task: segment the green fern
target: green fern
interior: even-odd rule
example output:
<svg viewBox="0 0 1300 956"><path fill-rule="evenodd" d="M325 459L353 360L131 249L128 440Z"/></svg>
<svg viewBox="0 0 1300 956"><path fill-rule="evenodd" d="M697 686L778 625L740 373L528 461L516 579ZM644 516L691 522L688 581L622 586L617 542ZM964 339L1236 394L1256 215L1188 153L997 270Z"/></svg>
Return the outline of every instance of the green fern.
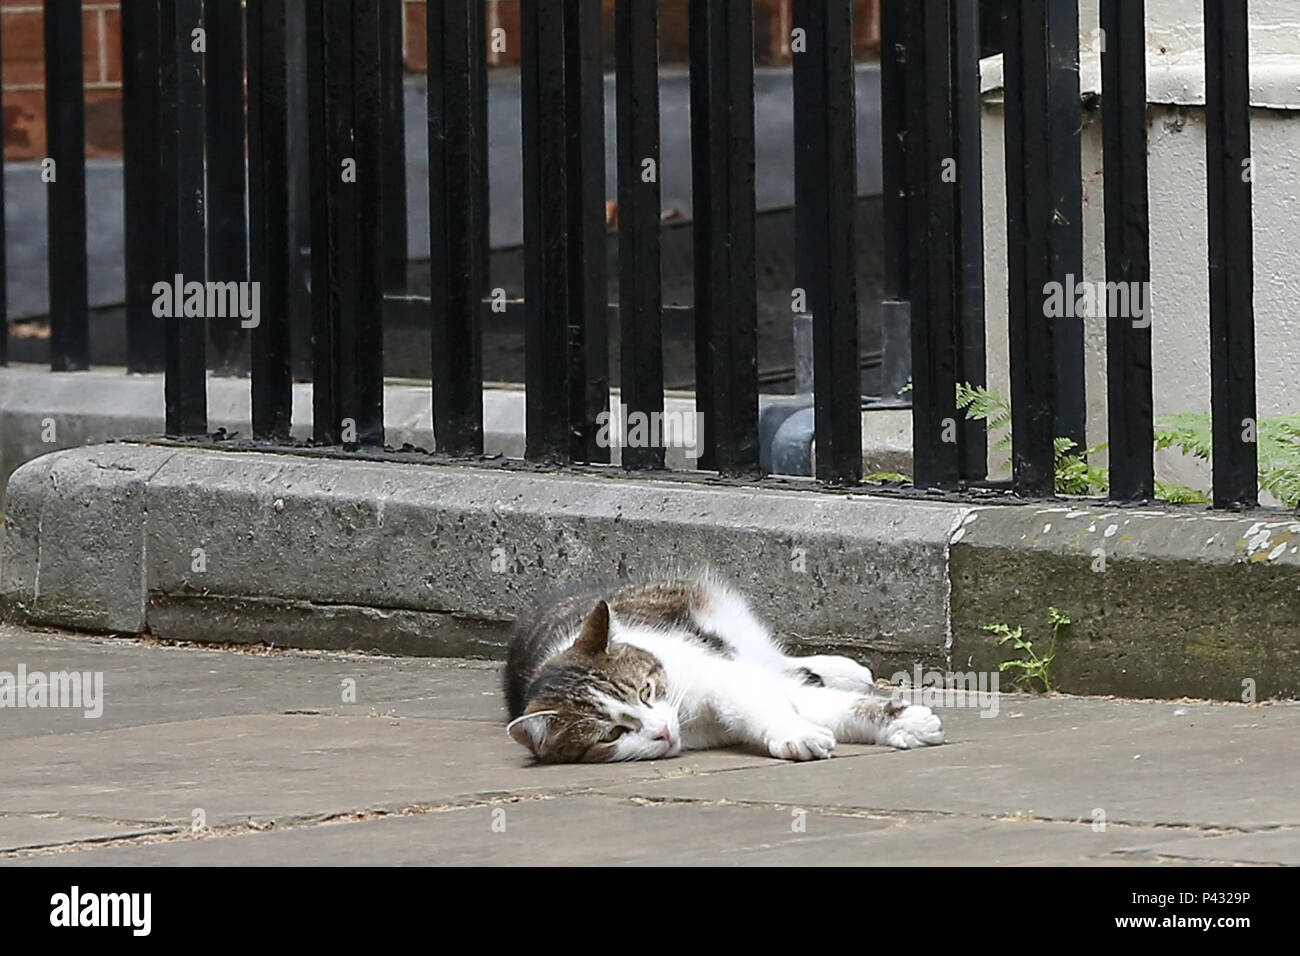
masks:
<svg viewBox="0 0 1300 956"><path fill-rule="evenodd" d="M1268 492L1289 507L1300 507L1300 414L1269 419L1260 419L1257 426L1258 481L1260 490ZM1155 449L1173 448L1191 457L1210 462L1213 455L1213 432L1211 415L1199 413L1185 413L1161 418L1156 435Z"/></svg>
<svg viewBox="0 0 1300 956"><path fill-rule="evenodd" d="M1258 421L1257 430L1258 478L1260 490L1271 494L1289 507L1300 508L1300 414ZM1059 437L1054 440L1056 493L1080 496L1104 495L1108 490L1107 470L1088 464L1089 457L1106 448L1106 442L1080 451L1071 439ZM1212 460L1213 446L1212 421L1208 414L1186 413L1163 417L1156 425L1154 450L1174 448L1191 457L1207 461ZM985 421L991 437L999 432L992 446L1001 450L1011 448L1011 406L1006 399L986 388L960 383L956 390L956 405L969 419ZM1209 504L1211 498L1197 489L1158 480L1155 484L1156 497L1177 503ZM1011 461L1007 458L1002 466L1009 469Z"/></svg>
<svg viewBox="0 0 1300 956"><path fill-rule="evenodd" d="M1070 625L1073 621L1056 607L1048 607L1048 618L1051 629L1050 643L1046 652L1040 656L1035 650L1032 642L1024 638L1023 627L1012 628L1005 624L984 625L982 629L997 636L999 646L1011 643L1016 650L1021 651L1024 656L999 663L999 672L1013 672L1013 684L1020 686L1038 680L1043 692L1050 692L1052 688L1051 667L1056 654L1058 636L1062 628Z"/></svg>
<svg viewBox="0 0 1300 956"><path fill-rule="evenodd" d="M1071 454L1077 446L1073 440L1061 437L1054 440L1055 462L1055 486L1057 493L1082 496L1103 495L1108 491L1108 474L1106 470L1089 463L1087 459L1105 448L1105 442L1076 454Z"/></svg>
<svg viewBox="0 0 1300 956"><path fill-rule="evenodd" d="M1173 503L1200 504L1211 504L1211 498L1203 492L1189 487L1163 481L1156 479L1154 488L1155 494L1158 499Z"/></svg>
<svg viewBox="0 0 1300 956"><path fill-rule="evenodd" d="M1055 486L1057 493L1084 496L1104 494L1108 488L1106 471L1088 464L1087 457L1103 449L1104 444L1075 453L1076 444L1069 438L1059 437L1054 440L1055 466ZM957 409L964 411L967 419L985 421L994 449L1009 450L1012 444L1010 403L1004 398L984 387L958 383L956 395ZM1009 457L1003 461L1003 468L1009 470L1011 463Z"/></svg>
<svg viewBox="0 0 1300 956"><path fill-rule="evenodd" d="M912 481L911 477L897 472L881 471L877 471L863 477L861 481L868 482L884 483L895 482L909 483Z"/></svg>
<svg viewBox="0 0 1300 956"><path fill-rule="evenodd" d="M993 446L1000 449L1011 448L1011 436L1010 427L1012 412L1009 401L981 386L973 386L963 383L958 383L956 389L956 407L964 411L967 419L985 421L989 433L1005 430L1005 434L998 437Z"/></svg>

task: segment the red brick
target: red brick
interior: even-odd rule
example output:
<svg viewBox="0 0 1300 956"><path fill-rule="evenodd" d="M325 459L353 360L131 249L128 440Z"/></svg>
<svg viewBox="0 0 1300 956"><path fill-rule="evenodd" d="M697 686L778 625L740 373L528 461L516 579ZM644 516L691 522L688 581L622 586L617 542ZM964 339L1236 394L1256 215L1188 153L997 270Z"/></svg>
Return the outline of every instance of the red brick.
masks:
<svg viewBox="0 0 1300 956"><path fill-rule="evenodd" d="M120 84L122 80L121 16L119 10L108 10L104 16L104 39L106 55L106 73L102 80L112 83Z"/></svg>
<svg viewBox="0 0 1300 956"><path fill-rule="evenodd" d="M121 107L122 94L120 89L87 90L85 108L86 156L91 157L121 157L123 134Z"/></svg>
<svg viewBox="0 0 1300 956"><path fill-rule="evenodd" d="M790 62L788 43L791 28L789 0L755 0L754 19L755 63L761 66L782 64Z"/></svg>
<svg viewBox="0 0 1300 956"><path fill-rule="evenodd" d="M689 0L660 0L660 64L689 62Z"/></svg>
<svg viewBox="0 0 1300 956"><path fill-rule="evenodd" d="M7 162L45 158L47 148L46 139L45 96L42 90L9 91L4 97L4 155ZM85 111L86 156L91 157L112 157L122 155L121 89L95 89L87 91Z"/></svg>
<svg viewBox="0 0 1300 956"><path fill-rule="evenodd" d="M82 22L83 82L87 84L96 83L101 80L99 15L95 10L83 11Z"/></svg>
<svg viewBox="0 0 1300 956"><path fill-rule="evenodd" d="M3 33L3 81L6 88L17 86L43 86L45 78L44 67L44 38L43 15L36 10L4 11L0 29ZM86 83L100 82L99 15L96 10L85 10L82 15L83 78Z"/></svg>
<svg viewBox="0 0 1300 956"><path fill-rule="evenodd" d="M3 103L4 133L4 152L6 162L42 158L45 151L46 133L44 95L43 90L6 91Z"/></svg>
<svg viewBox="0 0 1300 956"><path fill-rule="evenodd" d="M854 51L856 59L878 59L880 52L880 0L856 0L854 14Z"/></svg>
<svg viewBox="0 0 1300 956"><path fill-rule="evenodd" d="M406 2L405 7L405 51L404 58L406 70L413 72L426 72L428 63L427 48L427 23L426 16L427 6L423 0L416 2Z"/></svg>
<svg viewBox="0 0 1300 956"><path fill-rule="evenodd" d="M487 16L488 34L488 64L494 66L516 66L520 63L521 51L521 32L519 0L488 0ZM494 32L497 28L505 31L505 52L493 52Z"/></svg>
<svg viewBox="0 0 1300 956"><path fill-rule="evenodd" d="M2 33L3 83L6 88L22 85L44 85L43 28L43 15L36 11L5 11L0 29Z"/></svg>

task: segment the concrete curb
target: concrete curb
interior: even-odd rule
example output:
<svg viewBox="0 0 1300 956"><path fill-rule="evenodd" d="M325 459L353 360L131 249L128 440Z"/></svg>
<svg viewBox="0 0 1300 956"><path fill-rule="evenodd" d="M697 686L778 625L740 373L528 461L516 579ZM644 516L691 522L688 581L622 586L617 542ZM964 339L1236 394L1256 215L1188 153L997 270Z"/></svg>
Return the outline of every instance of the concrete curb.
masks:
<svg viewBox="0 0 1300 956"><path fill-rule="evenodd" d="M1061 608L1074 622L1061 638L1053 673L1060 690L1130 696L1186 696L1241 700L1251 693L1257 699L1300 696L1300 521L1272 511L1249 515L1188 511L1087 508L1072 504L977 509L965 518L951 548L953 659L957 669L989 669L1011 656L983 626L998 623L1022 627L1040 653L1047 645L1046 607Z"/></svg>
<svg viewBox="0 0 1300 956"><path fill-rule="evenodd" d="M740 585L782 637L803 646L847 649L879 660L940 662L947 639L947 538L966 509L891 500L631 479L595 478L467 467L414 465L118 444L55 452L16 471L6 503L7 556L2 587L16 615L30 622L200 640L239 640L436 654L465 653L466 641L491 649L506 623L527 607L537 593L568 582L653 573L657 569L711 565ZM360 621L340 607L439 616L421 646L410 636L424 626L411 617L389 635L372 619L346 639L333 632L341 619ZM309 613L320 604L334 608L327 615Z"/></svg>
<svg viewBox="0 0 1300 956"><path fill-rule="evenodd" d="M125 444L60 451L32 462L15 472L5 501L6 551L1 589L13 616L30 623L192 640L255 642L400 653L499 656L506 626L539 592L573 581L624 577L708 564L734 580L779 635L801 650L833 649L867 659L882 675L921 666L992 671L1013 653L980 628L987 623L1022 625L1040 653L1046 644L1045 607L1060 606L1076 622L1061 638L1053 671L1057 688L1074 692L1241 699L1245 680L1258 698L1294 696L1300 688L1300 523L1272 513L1253 516L1143 510L1073 510L1063 505L980 506L847 494L578 475Z"/></svg>

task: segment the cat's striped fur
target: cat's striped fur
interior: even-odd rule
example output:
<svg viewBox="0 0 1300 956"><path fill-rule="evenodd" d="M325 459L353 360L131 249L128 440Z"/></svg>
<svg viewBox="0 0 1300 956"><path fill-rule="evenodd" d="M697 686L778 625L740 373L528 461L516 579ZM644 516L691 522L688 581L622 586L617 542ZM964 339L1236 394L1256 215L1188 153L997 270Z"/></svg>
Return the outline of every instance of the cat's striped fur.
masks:
<svg viewBox="0 0 1300 956"><path fill-rule="evenodd" d="M703 573L631 584L577 589L550 597L516 625L504 675L510 734L543 762L590 762L671 757L683 750L737 745L758 747L778 758L803 760L828 757L837 741L906 748L942 742L940 719L926 707L906 705L872 694L872 672L848 658L825 655L798 658L787 655L751 611L744 598L714 575Z"/></svg>

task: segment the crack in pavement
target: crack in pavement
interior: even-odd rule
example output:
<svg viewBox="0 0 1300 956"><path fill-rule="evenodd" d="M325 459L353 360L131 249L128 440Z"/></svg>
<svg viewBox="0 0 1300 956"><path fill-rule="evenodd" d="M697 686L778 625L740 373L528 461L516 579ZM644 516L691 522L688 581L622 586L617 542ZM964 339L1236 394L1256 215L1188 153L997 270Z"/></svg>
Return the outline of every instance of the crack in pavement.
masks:
<svg viewBox="0 0 1300 956"><path fill-rule="evenodd" d="M59 855L78 851L235 837L249 834L308 829L397 817L456 812L512 804L578 797L597 798L642 807L725 807L783 812L798 808L821 816L891 821L896 825L934 820L983 820L995 822L1050 823L1078 826L1093 824L1089 819L892 808L809 806L784 802L735 799L659 797L611 792L589 786L520 792L479 792L451 802L401 804L289 816L268 820L195 829L191 826L64 814L45 811L0 811L0 820L9 817L58 819L150 828L145 832L30 845L0 850L0 861ZM1171 830L1207 837L1300 829L1290 825L1250 828L1175 823L1107 820L1107 828L1142 830ZM1117 848L1106 852L1131 856L1151 856L1159 862L1185 860L1224 863L1228 865L1276 865L1257 861L1162 855L1156 848ZM709 772L705 775L731 772L734 768Z"/></svg>

